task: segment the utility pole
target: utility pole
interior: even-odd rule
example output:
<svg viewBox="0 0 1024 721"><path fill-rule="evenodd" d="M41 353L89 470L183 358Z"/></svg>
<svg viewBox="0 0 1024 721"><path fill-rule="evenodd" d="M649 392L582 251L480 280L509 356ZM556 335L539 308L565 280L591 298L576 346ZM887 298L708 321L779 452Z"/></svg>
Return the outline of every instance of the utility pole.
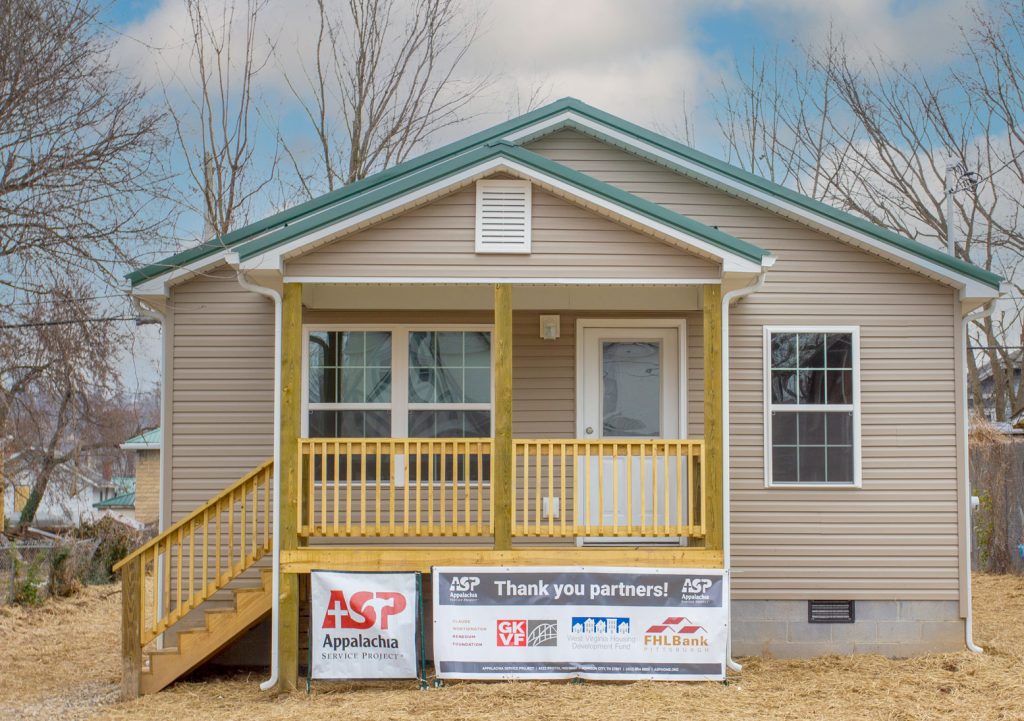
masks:
<svg viewBox="0 0 1024 721"><path fill-rule="evenodd" d="M965 190L976 191L980 178L978 173L971 171L962 163L949 162L946 167L945 186L946 209L945 216L947 248L948 255L955 257L955 251L956 247L954 235L955 226L953 218L954 210L954 195Z"/></svg>

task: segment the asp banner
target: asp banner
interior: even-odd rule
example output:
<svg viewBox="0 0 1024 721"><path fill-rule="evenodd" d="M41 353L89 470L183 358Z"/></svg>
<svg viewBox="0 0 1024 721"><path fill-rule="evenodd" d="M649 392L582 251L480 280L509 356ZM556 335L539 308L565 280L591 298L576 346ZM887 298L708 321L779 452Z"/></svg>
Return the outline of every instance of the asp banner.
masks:
<svg viewBox="0 0 1024 721"><path fill-rule="evenodd" d="M375 573L312 571L311 576L310 658L312 679L408 679L417 677L416 629L419 579L419 573Z"/></svg>
<svg viewBox="0 0 1024 721"><path fill-rule="evenodd" d="M727 576L722 570L682 569L533 567L529 568L437 567L433 569L434 660L437 677L467 679L541 679L578 678L616 680L721 680L725 677L727 622L723 601L727 593Z"/></svg>

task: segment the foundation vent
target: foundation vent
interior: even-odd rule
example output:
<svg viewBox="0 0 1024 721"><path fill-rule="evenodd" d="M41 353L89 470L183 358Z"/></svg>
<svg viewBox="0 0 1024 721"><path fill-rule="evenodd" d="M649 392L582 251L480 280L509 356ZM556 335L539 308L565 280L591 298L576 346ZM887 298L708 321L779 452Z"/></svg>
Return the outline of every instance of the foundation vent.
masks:
<svg viewBox="0 0 1024 721"><path fill-rule="evenodd" d="M855 622L855 601L817 600L808 601L808 622L826 624L851 623Z"/></svg>

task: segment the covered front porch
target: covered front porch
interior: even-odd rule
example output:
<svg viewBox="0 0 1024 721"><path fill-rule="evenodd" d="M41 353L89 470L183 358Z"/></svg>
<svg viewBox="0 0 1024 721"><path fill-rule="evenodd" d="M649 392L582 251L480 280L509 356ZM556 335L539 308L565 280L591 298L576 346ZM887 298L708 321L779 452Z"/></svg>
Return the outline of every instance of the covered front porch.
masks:
<svg viewBox="0 0 1024 721"><path fill-rule="evenodd" d="M281 479L281 562L283 571L302 573L312 568L425 569L438 563L584 563L716 566L722 564L722 431L721 282L592 285L556 283L352 284L348 286L285 280L282 307ZM486 391L457 395L450 405L417 401L438 400L429 380L442 372L419 357L430 333L486 347L487 361L451 361L469 387L472 372L490 383ZM389 361L371 360L372 349L354 370L364 382L345 385L341 347L372 344L366 333L386 340ZM533 378L560 374L565 354L571 353L571 374L558 388ZM535 341L521 350L532 324ZM563 327L571 338L554 344ZM453 314L463 314L468 323L452 323ZM628 355L639 350L651 356L643 359ZM386 288L389 308L380 308ZM343 433L356 426L362 434Z"/></svg>

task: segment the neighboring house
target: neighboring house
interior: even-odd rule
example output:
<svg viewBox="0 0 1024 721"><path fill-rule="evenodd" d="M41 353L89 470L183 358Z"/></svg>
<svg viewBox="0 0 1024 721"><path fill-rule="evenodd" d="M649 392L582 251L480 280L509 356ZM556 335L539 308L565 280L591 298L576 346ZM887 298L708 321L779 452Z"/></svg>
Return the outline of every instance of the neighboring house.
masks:
<svg viewBox="0 0 1024 721"><path fill-rule="evenodd" d="M1001 295L1000 277L790 191L578 101L566 98L132 273L132 295L163 319L162 508L166 531L124 564L129 689L153 692L197 665L270 613L279 633L278 669L283 686L294 682L300 657L299 600L310 569L427 570L435 564L711 567L731 570L732 653L788 656L862 652L902 655L963 648L970 632L969 515L966 480L965 317ZM275 605L268 585L236 591L236 606L206 631L198 621L213 594L275 550L269 516L279 476L281 592ZM140 569L159 576L169 602L139 609ZM808 624L810 605L824 600L853 624ZM148 673L137 676L143 646L161 635L173 651L151 656ZM196 629L179 650L173 639L182 622Z"/></svg>
<svg viewBox="0 0 1024 721"><path fill-rule="evenodd" d="M32 526L49 529L72 528L97 520L105 512L99 505L125 493L129 479L119 478L104 479L71 467L63 467L54 472L36 512ZM4 485L4 511L9 523L17 523L31 491L35 475L23 472L17 473Z"/></svg>
<svg viewBox="0 0 1024 721"><path fill-rule="evenodd" d="M133 496L132 500L135 520L147 524L158 522L159 516L159 499L161 432L159 427L145 432L130 439L121 444L120 449L134 452L135 479L133 481Z"/></svg>
<svg viewBox="0 0 1024 721"><path fill-rule="evenodd" d="M118 477L112 479L115 485L115 494L93 504L93 507L102 513L107 512L121 519L136 520L136 478Z"/></svg>
<svg viewBox="0 0 1024 721"><path fill-rule="evenodd" d="M978 379L981 386L983 407L982 414L986 420L995 421L996 417L995 380L991 363L986 363L978 369ZM1024 350L1016 350L1011 352L1010 356L1013 362L1013 372L1012 387L1015 395L1020 385L1022 360L1024 360ZM1006 407L1004 411L1004 417L1008 418L1022 410L1018 408ZM973 395L969 394L969 409L973 414L974 410Z"/></svg>

